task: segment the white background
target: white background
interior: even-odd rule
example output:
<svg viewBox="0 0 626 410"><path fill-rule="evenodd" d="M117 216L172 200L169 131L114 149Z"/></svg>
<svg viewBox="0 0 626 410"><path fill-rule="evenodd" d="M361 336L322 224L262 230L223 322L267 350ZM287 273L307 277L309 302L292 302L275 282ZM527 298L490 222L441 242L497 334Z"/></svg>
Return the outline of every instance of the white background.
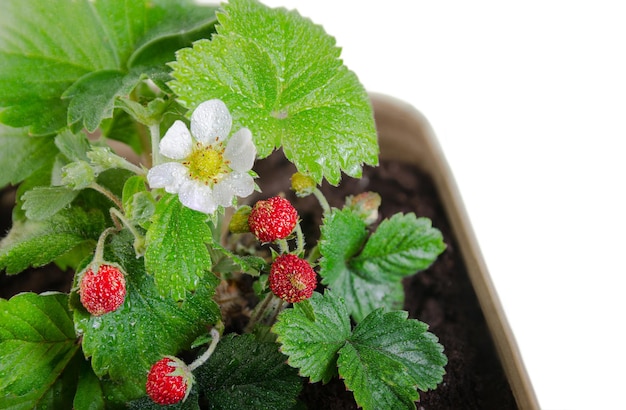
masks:
<svg viewBox="0 0 626 410"><path fill-rule="evenodd" d="M626 171L623 143L626 137L626 14L619 1L418 1L264 0L268 6L295 8L335 36L346 65L357 73L367 89L395 96L418 108L429 119L455 175L490 272L519 345L542 409L603 409L626 408L623 398L626 339L618 326L626 309L625 264L626 202L624 194Z"/></svg>

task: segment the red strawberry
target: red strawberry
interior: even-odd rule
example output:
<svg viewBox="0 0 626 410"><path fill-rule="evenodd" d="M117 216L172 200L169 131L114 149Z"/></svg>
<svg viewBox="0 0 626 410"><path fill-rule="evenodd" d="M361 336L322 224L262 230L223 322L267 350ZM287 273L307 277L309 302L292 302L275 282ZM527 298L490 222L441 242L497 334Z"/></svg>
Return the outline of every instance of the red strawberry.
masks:
<svg viewBox="0 0 626 410"><path fill-rule="evenodd" d="M296 210L287 199L277 196L264 200L258 201L251 210L248 221L251 232L262 242L271 242L288 237L295 227L298 219L298 214Z"/></svg>
<svg viewBox="0 0 626 410"><path fill-rule="evenodd" d="M184 362L176 357L166 356L155 363L149 371L146 386L146 391L149 396L155 403L163 405L175 404L186 399L191 389L193 382L193 376Z"/></svg>
<svg viewBox="0 0 626 410"><path fill-rule="evenodd" d="M311 297L317 284L317 277L315 272L307 261L292 254L286 254L278 257L272 264L269 276L269 285L272 292L277 296L287 302L292 303L296 303Z"/></svg>
<svg viewBox="0 0 626 410"><path fill-rule="evenodd" d="M124 274L119 267L108 264L100 264L96 273L91 266L85 270L81 278L79 286L80 300L84 307L94 316L98 316L117 310L124 302L126 291L126 284Z"/></svg>

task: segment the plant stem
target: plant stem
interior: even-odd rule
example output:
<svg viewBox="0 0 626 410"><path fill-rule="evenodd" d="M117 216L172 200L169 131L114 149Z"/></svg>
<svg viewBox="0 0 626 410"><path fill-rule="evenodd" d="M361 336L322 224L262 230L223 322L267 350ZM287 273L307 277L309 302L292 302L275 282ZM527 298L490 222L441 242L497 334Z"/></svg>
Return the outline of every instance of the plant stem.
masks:
<svg viewBox="0 0 626 410"><path fill-rule="evenodd" d="M105 196L115 204L118 209L123 209L123 205L119 199L111 192L109 190L94 182L93 183L89 185L89 187L104 195Z"/></svg>
<svg viewBox="0 0 626 410"><path fill-rule="evenodd" d="M220 335L218 331L214 328L210 331L212 339L210 346L204 353L188 366L188 370L192 371L199 367L207 361L213 353L220 339Z"/></svg>
<svg viewBox="0 0 626 410"><path fill-rule="evenodd" d="M296 254L300 255L304 252L305 242L303 233L301 227L300 223L298 222L296 226Z"/></svg>
<svg viewBox="0 0 626 410"><path fill-rule="evenodd" d="M259 319L267 309L274 296L273 292L269 292L261 302L255 307L248 323L245 329L245 333L251 331L259 320Z"/></svg>
<svg viewBox="0 0 626 410"><path fill-rule="evenodd" d="M133 235L135 239L134 246L137 256L138 257L142 256L145 252L145 238L136 228L122 213L122 212L115 208L111 208L110 212L112 219L121 221L121 222Z"/></svg>
<svg viewBox="0 0 626 410"><path fill-rule="evenodd" d="M104 259L104 247L107 236L116 229L112 227L109 227L103 231L99 237L95 251L93 261L94 265L99 265L105 262Z"/></svg>
<svg viewBox="0 0 626 410"><path fill-rule="evenodd" d="M134 164L133 164L124 158L120 157L123 160L121 164L123 168L138 175L144 175L146 174L145 170L138 166Z"/></svg>
<svg viewBox="0 0 626 410"><path fill-rule="evenodd" d="M321 255L321 253L319 249L319 245L315 245L309 252L309 256L307 257L307 261L312 265L316 265L316 261Z"/></svg>
<svg viewBox="0 0 626 410"><path fill-rule="evenodd" d="M280 239L276 241L279 246L280 252L282 254L288 253L289 251L289 247L288 243L286 239Z"/></svg>
<svg viewBox="0 0 626 410"><path fill-rule="evenodd" d="M248 324L245 329L246 334L253 331L256 324L262 322L271 326L282 309L285 303L285 302L270 291L261 303L256 306Z"/></svg>
<svg viewBox="0 0 626 410"><path fill-rule="evenodd" d="M330 212L330 206L327 200L319 188L316 187L313 191L313 194L316 198L320 204L323 210L323 213L326 214Z"/></svg>
<svg viewBox="0 0 626 410"><path fill-rule="evenodd" d="M152 152L152 166L159 165L161 162L161 158L159 150L160 136L160 124L156 123L156 124L149 125L149 129L151 138Z"/></svg>

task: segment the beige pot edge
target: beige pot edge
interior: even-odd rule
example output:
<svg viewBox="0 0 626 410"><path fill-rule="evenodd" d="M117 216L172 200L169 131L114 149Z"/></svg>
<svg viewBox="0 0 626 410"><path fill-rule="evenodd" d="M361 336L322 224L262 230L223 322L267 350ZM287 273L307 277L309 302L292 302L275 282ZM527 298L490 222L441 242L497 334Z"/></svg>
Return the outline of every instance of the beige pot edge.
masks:
<svg viewBox="0 0 626 410"><path fill-rule="evenodd" d="M374 110L381 151L381 158L394 158L417 165L432 177L457 240L473 286L484 314L498 354L516 401L520 409L539 409L538 402L524 365L516 342L489 274L452 173L428 121L419 111L405 102L383 94L369 93Z"/></svg>

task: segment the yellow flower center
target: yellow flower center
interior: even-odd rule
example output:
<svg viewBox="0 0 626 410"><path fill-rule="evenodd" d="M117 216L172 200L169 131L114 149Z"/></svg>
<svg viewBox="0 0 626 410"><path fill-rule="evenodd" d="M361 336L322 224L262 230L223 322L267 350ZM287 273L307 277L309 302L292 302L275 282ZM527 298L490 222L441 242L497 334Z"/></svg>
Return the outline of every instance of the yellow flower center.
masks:
<svg viewBox="0 0 626 410"><path fill-rule="evenodd" d="M221 176L229 172L229 161L225 160L223 155L225 149L222 143L217 143L212 146L207 146L197 143L189 157L183 164L187 166L189 173L189 177L204 183L205 185L216 184L221 178Z"/></svg>

